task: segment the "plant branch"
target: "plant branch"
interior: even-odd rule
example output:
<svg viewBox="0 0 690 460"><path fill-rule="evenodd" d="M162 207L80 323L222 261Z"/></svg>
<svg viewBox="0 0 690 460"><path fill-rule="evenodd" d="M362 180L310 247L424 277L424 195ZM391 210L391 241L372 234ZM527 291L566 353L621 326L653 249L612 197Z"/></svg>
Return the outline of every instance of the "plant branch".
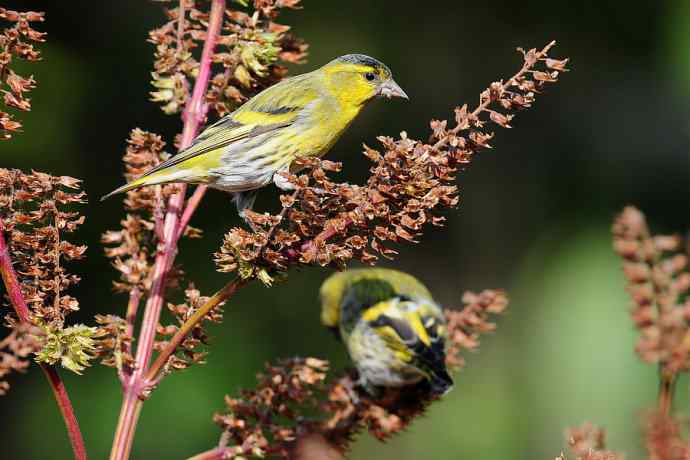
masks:
<svg viewBox="0 0 690 460"><path fill-rule="evenodd" d="M40 365L49 382L67 429L75 460L87 460L87 454L80 428L65 386L55 368L45 364ZM10 301L21 322L30 323L30 313L24 297L15 271L13 267L8 248L4 235L4 227L0 220L0 272Z"/></svg>
<svg viewBox="0 0 690 460"><path fill-rule="evenodd" d="M191 197L187 201L187 203L179 223L176 238L179 239L181 238L191 218L205 194L208 187L205 185L198 185L195 190Z"/></svg>
<svg viewBox="0 0 690 460"><path fill-rule="evenodd" d="M533 61L526 59L521 69L504 83L502 83L502 90L507 90L512 84L520 79L526 74L531 71L537 61L544 58L548 55L549 50L556 45L556 41L554 40L549 43L540 51L535 54ZM480 97L480 102L479 104L470 115L470 118L476 117L487 109L494 101L491 97ZM443 146L449 141L450 137L446 136L435 143L433 147L437 149ZM450 130L451 133L456 134L467 128L459 123L457 126Z"/></svg>
<svg viewBox="0 0 690 460"><path fill-rule="evenodd" d="M136 427L142 404L141 399L146 388L143 378L151 357L157 328L163 303L167 276L173 264L177 251L179 218L185 197L186 187L183 183L169 201L163 226L163 235L162 248L157 255L154 266L152 287L146 304L135 357L135 369L129 380L124 386L123 402L110 458L114 460L123 460L129 457ZM208 23L207 34L192 95L183 114L184 123L180 150L189 147L205 119L207 108L205 98L210 79L213 53L222 26L225 9L225 0L213 0Z"/></svg>
<svg viewBox="0 0 690 460"><path fill-rule="evenodd" d="M499 94L508 90L512 86L516 85L526 74L530 73L539 61L546 59L550 50L556 45L556 41L551 41L539 51L535 52L525 53L525 60L520 70L506 81L500 83L500 90L493 85L480 95L480 102L472 112L467 115L468 120L477 119L484 112L493 112L488 108L496 101L491 94ZM303 243L298 249L290 248L285 251L285 255L292 260L297 260L301 255L317 249L318 245L327 241L343 230L354 224L356 220L352 218L348 211L343 213L314 238ZM470 127L465 124L459 123L448 131L449 135L444 136L431 146L435 150L441 149L456 135Z"/></svg>
<svg viewBox="0 0 690 460"><path fill-rule="evenodd" d="M154 382L172 354L174 354L178 347L195 326L212 310L231 297L239 289L246 284L249 280L238 277L226 284L222 289L217 292L188 319L166 345L148 371L145 377L145 381L150 382Z"/></svg>

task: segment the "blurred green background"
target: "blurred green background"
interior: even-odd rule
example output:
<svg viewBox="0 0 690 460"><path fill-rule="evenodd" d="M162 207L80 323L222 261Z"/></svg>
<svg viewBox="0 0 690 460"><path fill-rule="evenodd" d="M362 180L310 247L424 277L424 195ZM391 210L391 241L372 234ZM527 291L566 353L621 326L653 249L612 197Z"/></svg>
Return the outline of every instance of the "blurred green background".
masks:
<svg viewBox="0 0 690 460"><path fill-rule="evenodd" d="M655 368L641 364L632 353L635 339L619 263L610 248L609 225L614 214L629 202L643 208L656 231L680 232L690 227L690 100L690 2L456 1L348 1L305 1L303 11L288 12L281 18L312 45L310 59L295 71L308 71L343 53L362 52L385 60L411 98L411 103L374 103L338 143L328 158L346 160L345 179L361 180L366 169L360 143L375 144L377 134L394 135L405 129L412 137L427 137L428 119L449 116L455 104L474 103L489 82L509 76L521 65L515 46L538 47L553 39L560 41L553 56L570 56L572 70L514 122L515 129L498 131L493 150L484 152L459 179L463 199L444 230L429 231L420 245L404 247L395 265L422 278L445 306L459 305L462 290L505 287L511 296L511 309L457 378L456 389L402 434L384 446L364 435L358 439L351 459L553 458L563 449L562 429L589 419L608 428L610 446L638 459L644 455L639 434L640 412L654 402L656 390ZM90 246L87 261L73 268L85 278L76 291L83 309L73 320L91 323L94 313L124 313L126 297L110 293L114 271L102 254L98 235L117 226L123 212L117 198L103 203L93 200L121 183L121 156L129 130L138 127L166 134L168 142L180 128L179 118L165 116L147 99L153 47L145 41L148 30L162 22L161 4L146 1L80 2L5 1L3 6L47 11L47 21L38 28L49 33L42 62L29 67L40 85L32 94L34 111L21 115L26 133L0 145L2 167L29 168L82 178L92 201L83 209L88 219L78 237ZM267 289L256 284L242 291L228 307L224 323L212 328L214 343L207 363L167 378L143 409L132 458L184 458L216 444L219 433L210 416L223 407L223 395L251 385L265 361L296 355L313 355L332 360L336 369L348 364L343 350L319 324L316 291L327 270L292 271L289 282ZM65 432L45 380L35 367L28 374L13 377L10 395L0 399L0 458L71 459ZM96 365L81 377L64 372L92 459L107 458L120 404L120 389L113 370ZM206 230L206 239L183 242L179 259L204 293L210 293L226 282L226 276L215 272L209 254L217 248L225 230L239 221L227 195L215 191L208 196L192 223ZM270 189L259 198L258 209L275 206L276 190ZM682 401L686 401L687 381L678 386Z"/></svg>

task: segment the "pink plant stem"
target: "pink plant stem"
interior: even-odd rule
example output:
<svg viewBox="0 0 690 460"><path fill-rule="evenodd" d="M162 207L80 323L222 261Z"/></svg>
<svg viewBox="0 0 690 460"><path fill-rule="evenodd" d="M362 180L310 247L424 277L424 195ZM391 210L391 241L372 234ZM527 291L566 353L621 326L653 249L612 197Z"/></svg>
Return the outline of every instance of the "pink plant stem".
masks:
<svg viewBox="0 0 690 460"><path fill-rule="evenodd" d="M191 197L188 199L187 204L184 211L179 223L178 227L177 238L181 238L191 218L199 204L203 198L205 194L208 187L205 185L198 185L195 190Z"/></svg>
<svg viewBox="0 0 690 460"><path fill-rule="evenodd" d="M19 282L13 267L11 259L9 254L9 250L4 237L4 227L0 220L0 272L10 301L21 322L30 322L30 312L23 296Z"/></svg>
<svg viewBox="0 0 690 460"><path fill-rule="evenodd" d="M110 460L124 460L129 457L142 404L143 393L150 385L144 378L152 354L156 331L164 299L164 294L167 276L173 264L177 251L179 217L184 203L186 188L184 183L169 201L164 222L162 248L157 255L154 265L152 286L145 308L135 358L135 369L130 378L124 382L123 402L110 456ZM208 107L204 101L210 79L213 53L222 26L225 9L225 0L213 0L208 23L207 35L201 57L198 76L195 82L193 92L183 115L184 124L180 149L188 147L196 136L201 125L204 121Z"/></svg>
<svg viewBox="0 0 690 460"><path fill-rule="evenodd" d="M64 384L54 367L42 364L41 368L46 376L53 392L60 411L66 426L73 451L75 460L87 460L87 455L81 431L68 394ZM11 304L22 322L30 323L30 313L24 297L10 257L9 250L4 237L4 227L0 221L0 272Z"/></svg>

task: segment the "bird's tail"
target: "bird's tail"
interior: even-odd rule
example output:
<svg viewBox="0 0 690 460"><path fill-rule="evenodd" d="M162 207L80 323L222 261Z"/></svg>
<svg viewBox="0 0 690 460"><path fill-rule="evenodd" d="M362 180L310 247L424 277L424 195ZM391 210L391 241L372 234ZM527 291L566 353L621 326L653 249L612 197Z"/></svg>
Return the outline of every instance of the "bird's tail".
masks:
<svg viewBox="0 0 690 460"><path fill-rule="evenodd" d="M153 174L151 175L146 175L132 181L124 185L101 197L99 201L103 201L112 196L118 194L126 192L143 186L150 185L154 185L166 182L164 178L157 177L157 174Z"/></svg>
<svg viewBox="0 0 690 460"><path fill-rule="evenodd" d="M453 382L452 378L445 369L439 369L432 374L430 380L431 392L435 395L441 396L447 393L451 390L453 386Z"/></svg>

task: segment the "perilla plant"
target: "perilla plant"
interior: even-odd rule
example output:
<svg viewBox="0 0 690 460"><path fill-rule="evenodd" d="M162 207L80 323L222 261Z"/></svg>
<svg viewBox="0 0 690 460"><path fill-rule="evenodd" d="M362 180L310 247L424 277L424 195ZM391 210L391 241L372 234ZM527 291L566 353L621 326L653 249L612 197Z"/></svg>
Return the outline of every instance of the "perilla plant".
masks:
<svg viewBox="0 0 690 460"><path fill-rule="evenodd" d="M110 459L129 459L141 409L164 376L203 361L210 342L204 322L222 320L222 307L238 290L257 279L267 285L287 278L291 268L305 266L344 268L353 260L374 265L380 257L393 259L404 243L421 242L425 232L443 225L447 213L455 210L460 200L457 179L481 151L490 147L494 126L510 128L517 113L532 106L538 96L566 70L567 60L550 57L555 41L540 49L520 50L522 61L514 76L492 83L480 95L477 106L459 105L450 120L432 120L427 140L410 138L403 130L398 138L380 137L375 147L364 146L364 154L370 162L369 178L361 185L336 180L341 164L315 158L295 158L297 168L279 171L279 180L290 191L279 196L282 209L277 215L244 211L251 228L231 227L214 257L219 270L232 278L210 297L196 290L192 278L175 262L181 237L200 238L203 232L188 225L205 196L205 184L188 193L188 184L174 182L126 191L120 229L103 232L102 244L117 274L113 289L128 296L122 315L96 315L94 327L68 323L68 314L80 306L68 290L80 279L67 271L68 264L82 259L86 248L71 237L85 218L76 211L86 198L76 178L0 169L0 265L8 303L14 309L4 315L11 332L0 343L0 391L6 392L9 371L25 371L33 358L48 376L69 431L76 459L87 458L77 421L55 366L81 373L96 358L115 368L124 394ZM182 0L168 4L165 23L151 32L148 40L155 46L151 98L167 115L181 116L181 134L172 140L141 128L131 131L123 157L126 180L131 180L167 161L176 152L183 152L194 143L208 118L229 114L262 91L281 81L288 74L284 63L301 63L306 57L307 45L276 20L282 10L301 8L299 0L236 1L230 9L224 0ZM227 458L234 455L290 455L320 446L335 453L346 450L355 433L366 429L382 440L406 427L432 400L401 391L384 401L352 397L353 374L340 370L327 380L328 363L316 358L287 358L268 368L257 388L227 402L228 412L215 416L224 433L220 447L197 458ZM7 110L31 108L26 93L36 84L32 77L21 77L9 69L13 59L39 59L32 43L44 41L44 34L33 29L32 22L44 20L41 13L19 13L0 8L0 19L9 24L0 37L0 78ZM479 334L493 330L489 315L503 312L507 301L501 290L463 296L464 308L446 312L449 343L446 363L451 369L463 366L461 351L477 347ZM382 66L360 72L370 89L394 91ZM20 131L21 124L8 112L0 111L0 137L6 139ZM259 411L290 419L286 426L271 420L243 423ZM326 415L317 420L299 417L306 406ZM366 67L363 59L347 58L344 65Z"/></svg>

